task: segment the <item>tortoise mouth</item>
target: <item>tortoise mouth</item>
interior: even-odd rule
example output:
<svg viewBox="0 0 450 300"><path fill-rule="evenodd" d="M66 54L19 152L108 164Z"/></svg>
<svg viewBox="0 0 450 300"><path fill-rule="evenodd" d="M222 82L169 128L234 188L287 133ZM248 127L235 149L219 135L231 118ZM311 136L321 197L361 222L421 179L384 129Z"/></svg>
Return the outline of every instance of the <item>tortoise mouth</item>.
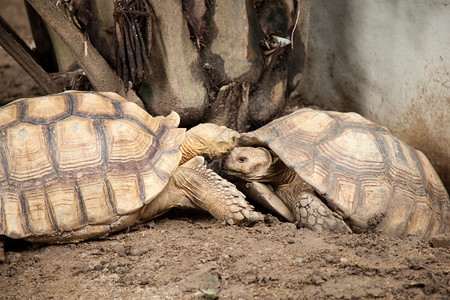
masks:
<svg viewBox="0 0 450 300"><path fill-rule="evenodd" d="M222 170L223 173L229 177L238 179L243 180L249 182L255 181L260 182L265 182L267 181L263 179L266 177L261 177L251 173L244 173L226 168L227 167L223 167Z"/></svg>
<svg viewBox="0 0 450 300"><path fill-rule="evenodd" d="M224 166L222 168L222 172L228 176L231 176L236 177L242 179L246 179L243 176L245 175L241 173L230 169Z"/></svg>
<svg viewBox="0 0 450 300"><path fill-rule="evenodd" d="M224 162L222 165L221 173L222 173L228 177L241 180L248 181L248 182L258 180L253 177L255 176L250 176L251 174L244 173L233 169L228 168Z"/></svg>

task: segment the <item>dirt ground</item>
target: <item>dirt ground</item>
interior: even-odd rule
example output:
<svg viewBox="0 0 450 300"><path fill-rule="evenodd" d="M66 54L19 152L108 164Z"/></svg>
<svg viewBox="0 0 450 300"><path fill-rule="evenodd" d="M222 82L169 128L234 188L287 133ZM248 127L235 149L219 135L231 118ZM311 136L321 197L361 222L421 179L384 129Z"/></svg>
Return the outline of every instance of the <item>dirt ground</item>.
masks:
<svg viewBox="0 0 450 300"><path fill-rule="evenodd" d="M206 214L193 211L176 210L164 216L101 240L90 241L77 244L36 246L24 242L8 240L6 250L7 261L0 265L0 299L200 299L204 298L237 299L370 299L375 298L398 299L450 299L450 249L433 248L427 243L411 238L402 240L376 234L342 235L322 233L318 234L305 229L296 229L293 224L282 222L267 214L266 221L251 227L225 226ZM41 92L27 74L0 47L0 103L17 98L37 95ZM16 0L0 5L0 13L19 33L28 43L31 39L23 13L22 2Z"/></svg>

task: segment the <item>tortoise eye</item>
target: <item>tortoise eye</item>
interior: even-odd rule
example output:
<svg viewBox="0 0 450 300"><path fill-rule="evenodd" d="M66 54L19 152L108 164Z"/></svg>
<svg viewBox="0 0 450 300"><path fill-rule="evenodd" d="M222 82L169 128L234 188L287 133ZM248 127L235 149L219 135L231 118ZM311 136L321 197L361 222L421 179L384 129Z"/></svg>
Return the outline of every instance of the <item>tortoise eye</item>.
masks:
<svg viewBox="0 0 450 300"><path fill-rule="evenodd" d="M239 157L238 160L240 163L243 163L247 161L247 158L245 157Z"/></svg>

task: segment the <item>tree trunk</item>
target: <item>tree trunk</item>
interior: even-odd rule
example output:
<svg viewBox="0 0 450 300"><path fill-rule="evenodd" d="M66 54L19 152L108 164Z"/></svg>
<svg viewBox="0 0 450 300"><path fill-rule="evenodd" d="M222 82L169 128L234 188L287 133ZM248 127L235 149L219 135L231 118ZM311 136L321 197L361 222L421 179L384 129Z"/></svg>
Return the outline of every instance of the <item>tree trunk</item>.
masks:
<svg viewBox="0 0 450 300"><path fill-rule="evenodd" d="M180 114L183 126L190 126L203 122L212 122L242 131L265 124L282 113L286 105L286 99L299 83L302 74L307 44L309 11L311 0L164 0L105 1L101 0L75 0L65 7L75 26L62 25L62 19L69 20L66 16L54 16L56 7L52 4L53 11L38 9L46 0L27 0L57 33L72 52L76 61L85 70L94 88L109 87L103 83L107 79L111 91L121 91L117 80L112 78L120 74L126 88L135 90L149 112L154 115L165 115L174 110ZM106 68L91 68L89 64L98 65L100 60L109 64L117 73L112 73ZM55 51L58 61L63 61L63 55ZM64 13L61 6L59 14ZM54 37L54 46L58 47Z"/></svg>

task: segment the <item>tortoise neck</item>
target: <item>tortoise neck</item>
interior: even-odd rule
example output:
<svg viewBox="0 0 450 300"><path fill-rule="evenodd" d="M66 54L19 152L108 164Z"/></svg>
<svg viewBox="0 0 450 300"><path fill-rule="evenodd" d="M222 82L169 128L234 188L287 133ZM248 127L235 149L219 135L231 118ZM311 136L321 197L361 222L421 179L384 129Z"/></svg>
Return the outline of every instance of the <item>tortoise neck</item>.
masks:
<svg viewBox="0 0 450 300"><path fill-rule="evenodd" d="M267 175L265 182L266 181L270 183L274 186L277 186L290 183L295 180L296 175L295 171L288 167L283 163L281 159L277 159L270 167L268 170Z"/></svg>
<svg viewBox="0 0 450 300"><path fill-rule="evenodd" d="M194 157L198 155L198 154L190 144L190 139L186 137L185 138L183 142L180 146L180 150L182 154L182 159L181 157L180 165L184 163Z"/></svg>

